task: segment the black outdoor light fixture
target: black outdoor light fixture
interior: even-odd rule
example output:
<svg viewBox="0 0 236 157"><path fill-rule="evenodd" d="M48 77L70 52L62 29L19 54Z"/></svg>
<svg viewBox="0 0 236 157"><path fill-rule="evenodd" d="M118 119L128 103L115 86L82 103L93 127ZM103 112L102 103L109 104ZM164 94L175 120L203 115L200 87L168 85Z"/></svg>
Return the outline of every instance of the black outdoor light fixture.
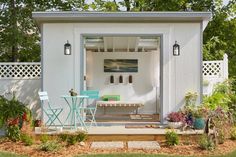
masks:
<svg viewBox="0 0 236 157"><path fill-rule="evenodd" d="M173 46L173 55L175 56L179 56L180 54L180 45L177 44L177 41L175 41L175 44Z"/></svg>
<svg viewBox="0 0 236 157"><path fill-rule="evenodd" d="M71 55L71 45L67 39L67 43L64 44L64 55Z"/></svg>

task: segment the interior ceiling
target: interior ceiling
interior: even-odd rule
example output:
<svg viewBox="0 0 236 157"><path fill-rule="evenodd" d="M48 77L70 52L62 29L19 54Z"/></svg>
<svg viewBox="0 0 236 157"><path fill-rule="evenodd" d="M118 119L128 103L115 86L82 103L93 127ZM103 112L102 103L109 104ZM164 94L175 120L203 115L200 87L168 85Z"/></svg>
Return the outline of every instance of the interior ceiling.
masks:
<svg viewBox="0 0 236 157"><path fill-rule="evenodd" d="M87 51L98 52L148 52L153 51L159 49L159 37L89 37L85 38L85 45L84 45Z"/></svg>

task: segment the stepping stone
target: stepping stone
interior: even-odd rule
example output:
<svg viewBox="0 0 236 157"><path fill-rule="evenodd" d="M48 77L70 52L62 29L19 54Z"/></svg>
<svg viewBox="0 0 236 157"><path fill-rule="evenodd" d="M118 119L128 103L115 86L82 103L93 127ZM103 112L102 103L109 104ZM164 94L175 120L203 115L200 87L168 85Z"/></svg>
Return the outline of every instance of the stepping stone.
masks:
<svg viewBox="0 0 236 157"><path fill-rule="evenodd" d="M92 142L91 147L91 148L96 149L111 149L124 148L124 143L122 142Z"/></svg>
<svg viewBox="0 0 236 157"><path fill-rule="evenodd" d="M154 141L128 141L128 148L131 149L160 149L160 146L158 142Z"/></svg>

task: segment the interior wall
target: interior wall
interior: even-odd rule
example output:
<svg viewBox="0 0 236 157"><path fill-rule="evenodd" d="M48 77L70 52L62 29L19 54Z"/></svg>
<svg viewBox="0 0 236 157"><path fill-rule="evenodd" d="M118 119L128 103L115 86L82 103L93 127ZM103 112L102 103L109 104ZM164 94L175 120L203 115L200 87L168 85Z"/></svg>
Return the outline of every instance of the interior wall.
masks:
<svg viewBox="0 0 236 157"><path fill-rule="evenodd" d="M87 71L86 75L87 81L87 88L90 89L99 90L100 96L107 95L120 95L122 101L139 101L144 103L144 107L140 108L139 113L148 114L153 114L159 112L159 87L160 89L159 82L159 73L160 69L159 64L159 52L98 52L89 52L88 50L87 55L87 65L86 63ZM104 59L138 59L138 72L130 73L121 73L115 72L117 73L104 72ZM125 111L124 112L124 108L110 108L106 111L113 114L117 113L121 113L134 112L134 109L131 108ZM128 83L128 75L132 75L133 79L133 83L131 84ZM113 74L115 83L111 85L109 82L111 74L112 76ZM118 83L120 74L123 76L123 83Z"/></svg>

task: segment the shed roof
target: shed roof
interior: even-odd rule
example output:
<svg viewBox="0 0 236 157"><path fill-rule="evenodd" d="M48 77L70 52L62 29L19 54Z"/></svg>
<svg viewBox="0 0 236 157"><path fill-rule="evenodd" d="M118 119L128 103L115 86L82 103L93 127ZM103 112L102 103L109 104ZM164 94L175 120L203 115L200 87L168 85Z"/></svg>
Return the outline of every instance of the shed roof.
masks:
<svg viewBox="0 0 236 157"><path fill-rule="evenodd" d="M64 11L62 12L33 12L32 15L35 20L40 24L41 23L47 23L68 22L194 22L209 21L211 18L211 13L209 12L90 12L68 11Z"/></svg>

